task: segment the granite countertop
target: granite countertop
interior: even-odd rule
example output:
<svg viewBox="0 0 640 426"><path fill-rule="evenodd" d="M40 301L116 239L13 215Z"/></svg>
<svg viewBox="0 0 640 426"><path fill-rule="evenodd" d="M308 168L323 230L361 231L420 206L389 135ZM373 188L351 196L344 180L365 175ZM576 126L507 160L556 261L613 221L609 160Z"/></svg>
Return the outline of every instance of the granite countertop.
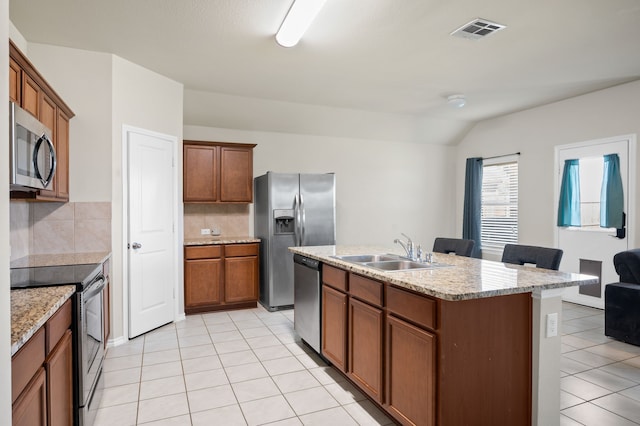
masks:
<svg viewBox="0 0 640 426"><path fill-rule="evenodd" d="M185 239L184 244L186 246L210 245L229 244L254 243L259 243L261 239L247 236L240 236L236 237L232 236L204 236L200 238L193 238Z"/></svg>
<svg viewBox="0 0 640 426"><path fill-rule="evenodd" d="M11 290L10 302L11 304L11 356L13 356L46 322L75 292L75 285L64 285L66 286L47 287Z"/></svg>
<svg viewBox="0 0 640 426"><path fill-rule="evenodd" d="M112 254L109 252L88 252L84 253L74 253L52 254L29 255L10 262L10 268L38 267L45 266L52 266L73 265L102 263Z"/></svg>
<svg viewBox="0 0 640 426"><path fill-rule="evenodd" d="M353 263L347 262L331 257L337 255L376 254L392 253L401 254L394 249L366 246L309 246L305 247L290 247L289 251L322 261L324 263L441 299L455 301L519 293L597 283L598 279L594 276L541 269L530 266L523 266L440 253L433 253L434 262L451 266L424 270L404 271L381 271Z"/></svg>
<svg viewBox="0 0 640 426"><path fill-rule="evenodd" d="M63 286L43 287L11 290L11 355L13 356L29 339L74 293L76 289L76 285L61 285ZM110 256L111 252L88 252L84 253L46 254L25 256L11 262L10 267L15 268L91 264L104 263Z"/></svg>

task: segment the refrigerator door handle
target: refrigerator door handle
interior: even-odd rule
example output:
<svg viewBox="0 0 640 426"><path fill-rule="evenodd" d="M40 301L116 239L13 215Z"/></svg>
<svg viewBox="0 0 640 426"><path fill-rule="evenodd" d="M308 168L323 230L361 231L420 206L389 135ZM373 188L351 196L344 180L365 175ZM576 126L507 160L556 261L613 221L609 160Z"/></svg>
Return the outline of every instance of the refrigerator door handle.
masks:
<svg viewBox="0 0 640 426"><path fill-rule="evenodd" d="M300 246L303 246L305 242L305 224L306 220L304 203L304 199L301 193L300 196L300 209L301 223L300 227L301 231L300 240Z"/></svg>
<svg viewBox="0 0 640 426"><path fill-rule="evenodd" d="M301 243L301 236L300 225L301 221L300 210L299 196L297 193L294 197L294 223L295 245L300 247Z"/></svg>

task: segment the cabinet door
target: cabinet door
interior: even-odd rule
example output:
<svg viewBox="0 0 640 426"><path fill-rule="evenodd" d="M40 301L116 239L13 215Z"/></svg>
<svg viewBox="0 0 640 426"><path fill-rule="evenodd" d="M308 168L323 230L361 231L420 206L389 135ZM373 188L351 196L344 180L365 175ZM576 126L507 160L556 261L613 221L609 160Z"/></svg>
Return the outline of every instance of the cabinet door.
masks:
<svg viewBox="0 0 640 426"><path fill-rule="evenodd" d="M55 177L56 197L62 201L69 201L69 118L62 110L58 109L56 119L55 134L55 138L57 162L57 169Z"/></svg>
<svg viewBox="0 0 640 426"><path fill-rule="evenodd" d="M185 261L185 290L185 308L219 304L222 302L220 288L221 288L222 268L222 259L201 259L199 260L189 260Z"/></svg>
<svg viewBox="0 0 640 426"><path fill-rule="evenodd" d="M40 92L39 109L39 121L51 130L51 139L57 152L56 122L57 116L57 109L55 103L44 92ZM56 173L52 181L46 190L40 190L40 196L56 198L57 194L56 189L58 180L57 176L60 171L60 165L58 161L56 168Z"/></svg>
<svg viewBox="0 0 640 426"><path fill-rule="evenodd" d="M45 363L47 374L47 394L48 426L67 426L73 424L73 367L72 360L73 356L72 343L72 331L68 329L64 336L53 350Z"/></svg>
<svg viewBox="0 0 640 426"><path fill-rule="evenodd" d="M225 285L224 298L226 303L258 301L258 276L259 272L257 255L245 257L225 258Z"/></svg>
<svg viewBox="0 0 640 426"><path fill-rule="evenodd" d="M383 396L383 310L349 297L349 304L348 355L349 353L348 375L360 385L362 389L378 402L382 402Z"/></svg>
<svg viewBox="0 0 640 426"><path fill-rule="evenodd" d="M193 145L185 144L183 148L184 160L184 165L183 200L186 202L213 202L217 201L219 197L218 164L219 147L215 146Z"/></svg>
<svg viewBox="0 0 640 426"><path fill-rule="evenodd" d="M253 175L252 154L252 149L245 148L228 147L224 146L220 148L221 163L220 170L220 201L227 202L252 202Z"/></svg>
<svg viewBox="0 0 640 426"><path fill-rule="evenodd" d="M39 118L40 94L40 88L35 81L23 72L22 75L22 108L31 113L34 117Z"/></svg>
<svg viewBox="0 0 640 426"><path fill-rule="evenodd" d="M44 367L40 367L37 372L24 390L20 395L13 405L12 410L12 426L47 426L47 411L46 407L47 401L46 380L46 376Z"/></svg>
<svg viewBox="0 0 640 426"><path fill-rule="evenodd" d="M21 68L14 60L10 58L9 66L9 96L10 100L20 105L21 97Z"/></svg>
<svg viewBox="0 0 640 426"><path fill-rule="evenodd" d="M387 408L394 416L404 424L429 426L435 424L435 368L436 336L392 316L387 316Z"/></svg>
<svg viewBox="0 0 640 426"><path fill-rule="evenodd" d="M321 350L323 355L332 362L334 366L344 372L346 372L347 362L347 316L348 312L347 302L348 298L346 294L336 290L326 285L322 285L322 327Z"/></svg>

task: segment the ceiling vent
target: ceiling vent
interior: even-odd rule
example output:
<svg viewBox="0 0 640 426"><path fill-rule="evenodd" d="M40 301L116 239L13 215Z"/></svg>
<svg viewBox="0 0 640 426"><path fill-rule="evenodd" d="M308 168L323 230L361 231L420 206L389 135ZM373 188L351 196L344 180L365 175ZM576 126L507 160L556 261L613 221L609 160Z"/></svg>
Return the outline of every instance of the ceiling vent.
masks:
<svg viewBox="0 0 640 426"><path fill-rule="evenodd" d="M506 27L505 25L500 24L479 18L476 18L452 32L450 35L458 37L476 40L486 37Z"/></svg>

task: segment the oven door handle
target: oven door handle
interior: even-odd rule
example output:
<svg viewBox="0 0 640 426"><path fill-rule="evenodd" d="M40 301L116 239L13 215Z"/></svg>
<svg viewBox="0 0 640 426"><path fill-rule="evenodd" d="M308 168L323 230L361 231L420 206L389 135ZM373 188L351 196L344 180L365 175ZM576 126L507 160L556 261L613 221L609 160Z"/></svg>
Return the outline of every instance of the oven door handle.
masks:
<svg viewBox="0 0 640 426"><path fill-rule="evenodd" d="M106 285L106 277L101 273L93 279L87 287L87 289L83 294L83 299L87 300L99 293L103 290Z"/></svg>

